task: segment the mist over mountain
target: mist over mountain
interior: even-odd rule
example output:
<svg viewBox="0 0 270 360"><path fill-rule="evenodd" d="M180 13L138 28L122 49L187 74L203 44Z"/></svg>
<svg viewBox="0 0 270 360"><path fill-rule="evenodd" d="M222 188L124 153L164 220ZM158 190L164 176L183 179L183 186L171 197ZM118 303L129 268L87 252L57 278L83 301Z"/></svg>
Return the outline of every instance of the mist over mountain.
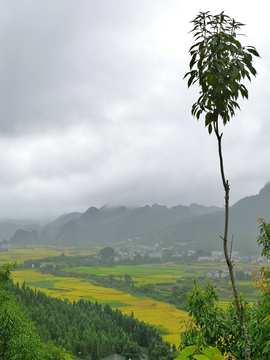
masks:
<svg viewBox="0 0 270 360"><path fill-rule="evenodd" d="M223 236L224 210L215 206L207 207L196 204L185 206L180 205L169 208L163 205L155 204L137 208L118 207L114 209L104 205L102 208L90 207L83 213L75 212L63 215L43 226L31 224L7 223L0 223L0 240L9 239L9 243L17 246L39 244L71 246L104 246L117 243L136 238L138 244L149 245L162 241L164 245L172 245L178 243L187 243L190 249L197 249L201 248L211 250L219 249L223 246L220 236ZM229 240L233 238L233 248L247 254L258 253L256 238L258 234L258 224L255 220L260 217L270 220L270 182L256 195L245 197L230 207Z"/></svg>

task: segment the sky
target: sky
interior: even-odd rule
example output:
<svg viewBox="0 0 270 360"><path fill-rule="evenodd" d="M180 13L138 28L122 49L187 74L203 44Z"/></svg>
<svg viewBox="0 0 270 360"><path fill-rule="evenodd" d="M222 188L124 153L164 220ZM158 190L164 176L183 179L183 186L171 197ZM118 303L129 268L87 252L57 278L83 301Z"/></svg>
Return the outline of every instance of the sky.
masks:
<svg viewBox="0 0 270 360"><path fill-rule="evenodd" d="M270 179L269 157L270 153L269 91L270 83L270 26L265 0L257 0L255 5L247 1L173 0L42 0L0 0L0 92L0 218L33 219L53 219L63 214L75 211L84 212L91 206L144 206L156 203L168 206L197 204L223 206L224 193L220 177L216 138L208 135L202 118L199 122L191 116L191 106L198 98L198 87L188 89L183 76L189 69L190 56L188 52L193 43L191 20L201 11L211 11L212 15L222 12L245 24L242 31L246 36L239 39L243 45L254 45L262 57L253 61L259 75L248 85L249 101L240 100L241 110L222 131L225 171L231 189L230 198L231 204L246 196L256 195Z"/></svg>

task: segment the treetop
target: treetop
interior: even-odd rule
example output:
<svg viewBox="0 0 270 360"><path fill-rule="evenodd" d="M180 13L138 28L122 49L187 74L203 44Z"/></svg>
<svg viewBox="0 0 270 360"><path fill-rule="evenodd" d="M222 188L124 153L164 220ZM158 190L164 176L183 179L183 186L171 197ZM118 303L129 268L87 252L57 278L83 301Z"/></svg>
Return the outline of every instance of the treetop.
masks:
<svg viewBox="0 0 270 360"><path fill-rule="evenodd" d="M191 112L199 121L200 116L205 112L205 125L208 129L210 135L214 127L215 132L217 130L219 116L222 120L225 126L235 114L235 110L240 107L237 101L240 94L244 98L248 99L248 91L246 87L242 82L246 77L251 82L251 75L256 76L257 72L253 65L253 56L260 57L254 46L243 46L237 38L239 34L235 32L245 25L226 15L223 12L217 15L212 15L208 12L202 12L190 23L193 23L193 29L189 32L194 32L195 44L191 46L189 51L191 58L189 65L190 71L185 74L184 78L188 77L188 88L198 81L200 89L200 95L197 101L193 104Z"/></svg>

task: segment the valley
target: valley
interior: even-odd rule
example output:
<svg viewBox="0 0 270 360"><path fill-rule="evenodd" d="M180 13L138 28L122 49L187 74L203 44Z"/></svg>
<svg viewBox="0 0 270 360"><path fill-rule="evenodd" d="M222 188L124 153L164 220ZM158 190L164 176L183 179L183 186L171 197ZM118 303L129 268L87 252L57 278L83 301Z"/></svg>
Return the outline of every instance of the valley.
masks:
<svg viewBox="0 0 270 360"><path fill-rule="evenodd" d="M181 322L188 319L184 303L186 297L185 292L191 290L194 278L198 278L204 284L209 273L221 273L225 264L193 262L181 264L178 260L174 261L134 265L102 265L102 259L98 259L98 249L86 250L75 248L65 248L49 247L43 248L29 247L25 249L14 248L1 254L1 263L12 262L17 258L19 266L12 273L14 284L18 283L43 292L52 297L71 302L82 300L88 300L94 303L97 302L103 306L107 303L113 309L120 309L123 314L132 314L139 320L153 325L161 331L164 340L178 346L180 341L179 335L181 331ZM220 295L221 307L226 305L231 297L231 289L228 278L215 278L211 280L221 289ZM258 297L258 292L253 286L250 279L239 281L240 290L246 293L248 301L255 301ZM241 271L247 265L243 264L237 264L237 270ZM88 266L79 266L84 264L87 258ZM254 270L259 266L254 265Z"/></svg>

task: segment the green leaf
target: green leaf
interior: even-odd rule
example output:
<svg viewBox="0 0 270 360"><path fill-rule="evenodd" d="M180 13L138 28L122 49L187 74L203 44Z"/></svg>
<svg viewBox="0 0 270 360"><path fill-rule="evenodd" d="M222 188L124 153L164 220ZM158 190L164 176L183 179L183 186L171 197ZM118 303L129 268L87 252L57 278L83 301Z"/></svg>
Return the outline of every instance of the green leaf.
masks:
<svg viewBox="0 0 270 360"><path fill-rule="evenodd" d="M215 354L213 359L216 360L224 360L224 356L223 355Z"/></svg>
<svg viewBox="0 0 270 360"><path fill-rule="evenodd" d="M249 54L245 52L244 55L245 61L246 59L247 64L251 64L252 62L252 56Z"/></svg>
<svg viewBox="0 0 270 360"><path fill-rule="evenodd" d="M185 356L187 356L185 357L189 356L194 353L197 349L197 347L195 346L189 346L185 348L180 352L180 354L178 355Z"/></svg>
<svg viewBox="0 0 270 360"><path fill-rule="evenodd" d="M195 54L193 55L189 65L190 67L190 69L192 69L196 61L197 53L193 53Z"/></svg>
<svg viewBox="0 0 270 360"><path fill-rule="evenodd" d="M203 350L202 351L203 354L208 355L209 353L215 355L213 354L221 355L222 355L222 354L218 348L214 347L211 347L207 348Z"/></svg>
<svg viewBox="0 0 270 360"><path fill-rule="evenodd" d="M259 53L258 53L254 47L247 47L246 49L255 56L260 57Z"/></svg>
<svg viewBox="0 0 270 360"><path fill-rule="evenodd" d="M182 356L181 354L177 356L174 360L188 360L188 357L186 356Z"/></svg>
<svg viewBox="0 0 270 360"><path fill-rule="evenodd" d="M189 79L188 82L188 89L190 87L193 82L194 78L197 76L197 72L195 71L193 71L193 73L192 71Z"/></svg>
<svg viewBox="0 0 270 360"><path fill-rule="evenodd" d="M247 98L248 100L248 92L246 88L242 85L239 90L240 90L241 94L243 98Z"/></svg>
<svg viewBox="0 0 270 360"><path fill-rule="evenodd" d="M249 69L252 74L252 75L256 76L257 72L255 68L251 66L250 68L249 66Z"/></svg>
<svg viewBox="0 0 270 360"><path fill-rule="evenodd" d="M184 79L192 72L188 72L184 75L183 79Z"/></svg>
<svg viewBox="0 0 270 360"><path fill-rule="evenodd" d="M198 355L194 355L194 358L198 360L209 360L209 357L208 357L204 355L200 354Z"/></svg>
<svg viewBox="0 0 270 360"><path fill-rule="evenodd" d="M201 42L197 42L199 43L196 43L192 46L191 47L189 51L191 52L194 48L198 46ZM195 33L195 35L196 35L196 34Z"/></svg>
<svg viewBox="0 0 270 360"><path fill-rule="evenodd" d="M208 126L213 120L213 114L211 113L207 113L205 117L205 126Z"/></svg>
<svg viewBox="0 0 270 360"><path fill-rule="evenodd" d="M201 113L202 115L202 110L198 110L196 114L197 121L198 120L199 120Z"/></svg>

